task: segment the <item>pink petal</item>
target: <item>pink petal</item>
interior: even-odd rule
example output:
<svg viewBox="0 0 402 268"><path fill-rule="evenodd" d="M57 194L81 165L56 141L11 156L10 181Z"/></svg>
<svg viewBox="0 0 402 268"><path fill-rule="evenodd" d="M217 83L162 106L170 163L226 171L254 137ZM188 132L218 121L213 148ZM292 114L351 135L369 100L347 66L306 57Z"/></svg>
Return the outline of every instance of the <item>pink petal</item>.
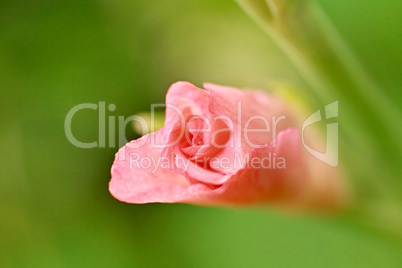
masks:
<svg viewBox="0 0 402 268"><path fill-rule="evenodd" d="M338 172L333 168L321 162L301 149L300 134L296 129L288 129L288 127L297 125L291 113L283 103L261 92L245 92L232 88L208 84L204 85L207 91L198 88L188 82L178 82L171 86L166 97L166 103L176 106L184 112L184 124L194 115L201 115L211 119L217 116L225 116L233 122L231 133L223 133L218 139L222 142L228 141L231 145L218 151L206 144L198 150L189 147L189 142L183 139L173 147L165 146L177 138L181 129L182 120L176 111L166 109L165 128L126 144L117 154L112 169L112 178L109 185L109 189L113 196L122 201L131 203L178 202L208 205L243 205L259 203L267 203L300 207L332 207L340 205L344 199L343 191L344 187L340 184ZM249 145L243 133L247 121L256 115L266 118L271 128L269 133L250 133L250 140L254 145ZM283 158L286 162L286 168L282 169L271 163L270 167L252 166L251 161L245 162L243 166L234 166L235 157L243 159L247 156L251 159ZM201 168L193 163L200 158L197 153L218 158L228 158L232 164L229 168L215 168L211 166ZM261 129L266 127L262 120L253 120L248 127L252 129ZM163 157L168 167L152 164L147 167L140 161L161 161ZM276 132L272 129L274 116L278 117L286 114L287 119L278 122ZM211 136L199 136L194 132L192 141L209 140ZM223 128L224 124L218 124L213 126L214 130ZM238 117L238 106L241 102L241 112ZM163 146L156 148L151 141Z"/></svg>
<svg viewBox="0 0 402 268"><path fill-rule="evenodd" d="M156 149L152 148L151 141L153 134L156 143L163 142L164 128L154 133L148 134L137 140L130 142L120 149L116 156L111 172L112 178L109 184L109 190L114 197L121 201L132 203L169 202L180 202L191 201L198 192L202 192L210 189L204 185L198 184L190 185L186 179L180 174L165 168L160 167L155 170L155 165L147 168L148 163L132 163L136 159L155 159L156 162L161 158L160 149ZM137 145L145 140L145 144L136 149ZM130 163L130 156L131 158L131 166Z"/></svg>
<svg viewBox="0 0 402 268"><path fill-rule="evenodd" d="M224 115L230 118L234 121L234 126L236 129L240 127L244 129L248 120L250 120L247 129L265 129L267 125L264 121L257 119L260 118L265 118L270 126L270 133L249 133L250 141L254 144L264 144L269 143L272 139L272 132L275 138L279 132L288 128L294 125L295 121L291 111L284 103L272 96L270 96L264 92L260 91L244 91L234 88L205 83L204 86L208 91L210 95L210 103L209 110L215 115ZM283 116L287 117L284 120L279 118ZM276 125L275 134L274 132L273 126ZM257 118L252 121L251 118ZM276 119L278 123L274 124ZM239 108L241 112L239 114Z"/></svg>
<svg viewBox="0 0 402 268"><path fill-rule="evenodd" d="M171 85L167 93L166 98L166 104L181 108L179 109L184 112L185 116L190 114L193 115L200 115L208 117L209 115L209 97L208 92L204 90L197 87L190 83L181 81L175 83ZM173 121L181 120L178 116L176 111L172 108L167 107L166 111L166 115L165 126L169 125Z"/></svg>
<svg viewBox="0 0 402 268"><path fill-rule="evenodd" d="M227 142L231 145L227 147L219 153L218 157L224 157L229 158L233 163L235 155L243 156L252 152L261 145L268 144L276 137L279 132L293 125L295 120L292 115L290 110L280 101L271 96L259 91L244 91L234 88L205 83L204 86L208 91L210 96L209 110L213 116L224 116L230 119L233 124L231 127L233 129L231 139ZM247 137L243 133L246 126L248 130L259 129L266 129L268 132L248 132ZM220 172L234 174L239 168L231 168L233 169L219 170ZM282 116L286 116L284 120L279 119Z"/></svg>
<svg viewBox="0 0 402 268"><path fill-rule="evenodd" d="M254 151L251 158L255 157L259 159L275 155L277 161L281 156L286 162L286 169L281 169L273 167L269 168L254 168L251 166L241 170L219 188L213 191L209 198L219 204L235 204L240 205L264 203L275 204L289 208L298 208L331 209L344 206L345 197L344 185L341 185L337 173L335 169L317 160L312 156L302 151L299 131L295 129L288 129L279 133L277 140L276 147L273 147L273 142L268 148L259 148Z"/></svg>
<svg viewBox="0 0 402 268"><path fill-rule="evenodd" d="M256 149L250 157L264 158L276 152L276 158L283 157L286 161L286 169L270 168L254 168L249 165L232 176L221 186L217 188L198 183L190 185L182 175L160 167L154 174L147 168L130 168L130 154L137 153L142 157L153 157L158 158L160 151L150 148L150 142L140 148L133 148L130 144L139 142L139 140L132 142L121 149L116 155L116 159L112 168L112 179L108 188L113 196L122 201L132 203L171 202L180 202L205 205L242 205L264 203L295 206L295 207L318 206L332 207L338 204L337 195L332 190L333 185L323 192L321 188L317 188L319 195L311 189L311 182L309 178L312 174L301 153L299 132L294 129L289 129L280 133L277 140L277 147L269 147ZM156 133L156 139L161 139L163 135L163 129ZM151 139L145 136L141 139ZM124 160L118 159L124 156ZM323 196L327 202L323 202Z"/></svg>

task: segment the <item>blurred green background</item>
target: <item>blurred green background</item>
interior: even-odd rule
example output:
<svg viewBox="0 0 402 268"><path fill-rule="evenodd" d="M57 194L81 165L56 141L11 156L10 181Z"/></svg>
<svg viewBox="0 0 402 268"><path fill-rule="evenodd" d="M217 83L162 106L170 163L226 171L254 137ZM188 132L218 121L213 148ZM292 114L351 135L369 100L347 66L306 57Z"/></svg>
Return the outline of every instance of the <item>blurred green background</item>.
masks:
<svg viewBox="0 0 402 268"><path fill-rule="evenodd" d="M114 103L117 108L106 116L128 116L149 109L151 103L161 103L170 84L179 80L191 81L199 86L205 81L241 87L267 88L271 79L284 81L303 87L303 83L293 66L278 48L233 1L229 0L90 1L42 0L1 0L0 5L0 148L1 168L0 191L0 267L308 267L400 267L402 263L402 250L400 242L379 233L353 220L347 215L328 218L291 216L272 211L253 210L233 210L177 204L128 205L115 200L108 192L110 169L117 147L81 149L70 144L64 133L64 119L70 109L79 103ZM402 83L401 22L402 2L397 0L380 1L372 0L338 1L320 0L321 5L355 51L370 73L392 97L401 100L400 87ZM73 132L79 140L87 142L96 140L98 135L98 111L83 110L73 118ZM127 139L137 138L127 126Z"/></svg>

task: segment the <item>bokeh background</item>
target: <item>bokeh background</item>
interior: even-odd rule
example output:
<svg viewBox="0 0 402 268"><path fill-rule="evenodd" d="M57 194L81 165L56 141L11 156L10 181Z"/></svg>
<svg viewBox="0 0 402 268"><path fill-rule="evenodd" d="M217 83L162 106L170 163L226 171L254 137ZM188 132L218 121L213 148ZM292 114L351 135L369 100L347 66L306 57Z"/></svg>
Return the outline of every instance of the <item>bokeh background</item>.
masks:
<svg viewBox="0 0 402 268"><path fill-rule="evenodd" d="M402 250L400 242L362 224L349 215L327 217L287 215L275 211L222 209L178 204L129 205L116 200L107 192L111 165L118 148L107 143L105 148L81 149L71 145L64 134L64 119L70 109L80 103L97 103L116 104L116 111L107 111L106 116L129 116L149 109L151 103L161 103L170 84L179 80L188 80L201 87L204 81L240 87L267 88L270 80L286 81L303 88L303 83L293 66L281 51L232 0L154 0L150 1L96 0L69 1L65 0L1 0L0 5L0 175L0 267L319 267L400 267L402 263ZM401 1L393 0L382 1L372 0L336 1L319 0L320 4L364 64L372 77L395 99L401 100L402 60ZM73 131L78 140L88 142L98 140L98 111L83 110L73 118ZM132 139L138 137L128 125L125 137Z"/></svg>

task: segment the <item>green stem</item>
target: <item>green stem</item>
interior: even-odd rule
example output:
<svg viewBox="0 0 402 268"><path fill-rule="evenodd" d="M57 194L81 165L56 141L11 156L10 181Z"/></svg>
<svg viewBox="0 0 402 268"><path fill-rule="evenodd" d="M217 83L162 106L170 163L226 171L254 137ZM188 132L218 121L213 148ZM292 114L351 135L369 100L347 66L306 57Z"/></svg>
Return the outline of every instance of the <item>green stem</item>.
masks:
<svg viewBox="0 0 402 268"><path fill-rule="evenodd" d="M344 156L357 190L361 194L359 206L365 214L384 225L389 221L396 222L401 222L401 216L397 213L400 208L401 190L398 186L399 177L402 173L401 166L398 160L402 151L402 125L398 123L401 117L401 112L397 105L385 95L367 73L327 18L318 6L306 1L272 0L236 0L245 10L278 45L292 61L310 87L311 92L323 105L339 98L342 108L341 115L344 143L343 148ZM376 206L369 205L367 201L373 199L372 204L392 204L393 210L385 215L379 214ZM401 234L401 226L395 224L388 227Z"/></svg>
<svg viewBox="0 0 402 268"><path fill-rule="evenodd" d="M312 5L314 15L320 23L320 27L324 36L328 40L328 44L352 79L356 86L355 87L359 92L360 97L372 107L378 107L381 109L375 109L375 112L380 115L384 125L390 135L393 139L394 144L398 146L399 150L402 151L402 144L401 140L402 134L402 125L398 124L395 124L395 118L401 118L402 114L400 108L386 96L379 86L369 76L343 39L324 13L317 5Z"/></svg>

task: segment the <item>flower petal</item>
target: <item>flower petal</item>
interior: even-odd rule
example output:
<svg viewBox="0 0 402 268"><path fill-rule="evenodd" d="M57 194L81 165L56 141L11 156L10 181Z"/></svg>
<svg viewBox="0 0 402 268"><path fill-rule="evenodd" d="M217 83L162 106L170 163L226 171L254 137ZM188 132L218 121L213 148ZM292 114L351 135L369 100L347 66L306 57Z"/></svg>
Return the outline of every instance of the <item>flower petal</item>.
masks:
<svg viewBox="0 0 402 268"><path fill-rule="evenodd" d="M177 111L166 111L165 128L128 143L117 153L112 169L112 178L109 185L109 189L113 196L122 201L132 203L177 202L207 205L243 205L265 203L307 208L331 208L342 206L347 201L345 187L338 171L315 158L302 149L300 132L288 126L298 126L290 110L280 101L261 92L245 92L232 88L209 84L205 84L206 91L185 82L179 82L172 85L166 97L167 104L175 105L184 115L185 124L193 114L210 118L219 117L223 124L214 126L211 130L225 130L226 124L231 130L222 133L216 140L223 143L228 140L229 146L217 151L207 143L194 153L188 146L192 144L205 143L207 136L197 136L196 131L189 131L193 138L190 142L180 137L182 126ZM229 168L214 167L211 160L206 167L199 167L193 162L202 161L197 154L215 157L218 161L224 158L231 163ZM248 137L243 133L247 129L260 129L267 128L268 133L254 132ZM286 116L286 120L277 123L280 116ZM253 165L255 159L260 161L258 165ZM270 161L268 165L263 163L264 159ZM225 122L225 118L233 123ZM172 142L174 146L167 146Z"/></svg>
<svg viewBox="0 0 402 268"><path fill-rule="evenodd" d="M264 203L275 204L289 208L295 208L332 209L344 206L345 196L345 188L338 179L339 175L334 168L321 162L302 150L299 131L295 129L288 129L279 133L275 148L273 142L270 147L256 149L249 159L271 159L271 165L268 169L261 166L253 167L250 161L248 166L237 173L218 189L212 191L208 202L215 202L215 204L224 204L228 205L235 204L240 205ZM286 167L281 169L278 163L281 159L285 160Z"/></svg>
<svg viewBox="0 0 402 268"><path fill-rule="evenodd" d="M199 115L203 116L208 117L209 113L209 96L207 91L203 90L188 82L179 81L171 85L167 93L166 98L166 104L174 107L167 107L166 111L166 115L165 126L171 125L171 122L178 121L182 121L182 119L179 115L180 112L184 114L185 116L190 115ZM180 111L175 110L175 107L179 109Z"/></svg>
<svg viewBox="0 0 402 268"><path fill-rule="evenodd" d="M234 88L205 83L204 86L208 91L210 96L209 109L213 116L220 116L224 122L226 117L230 122L229 127L233 130L229 142L230 146L226 147L219 153L218 157L222 157L229 158L233 164L235 156L242 157L253 152L257 148L267 144L276 138L277 133L293 125L295 121L289 109L280 101L264 92L258 91L244 91ZM235 174L239 168L232 167L231 169L221 170L221 172Z"/></svg>
<svg viewBox="0 0 402 268"><path fill-rule="evenodd" d="M190 185L185 177L180 174L173 171L159 163L159 167L156 163L163 160L160 153L160 149L154 148L153 143L158 144L163 143L164 130L163 128L155 132L144 136L127 144L118 151L112 167L112 178L109 184L109 190L114 197L121 201L133 203L170 202L185 202L194 199L198 192L203 192L210 189L208 187L201 184Z"/></svg>

